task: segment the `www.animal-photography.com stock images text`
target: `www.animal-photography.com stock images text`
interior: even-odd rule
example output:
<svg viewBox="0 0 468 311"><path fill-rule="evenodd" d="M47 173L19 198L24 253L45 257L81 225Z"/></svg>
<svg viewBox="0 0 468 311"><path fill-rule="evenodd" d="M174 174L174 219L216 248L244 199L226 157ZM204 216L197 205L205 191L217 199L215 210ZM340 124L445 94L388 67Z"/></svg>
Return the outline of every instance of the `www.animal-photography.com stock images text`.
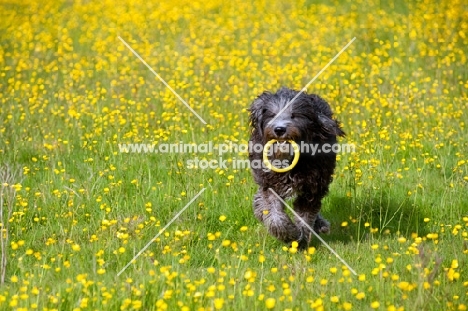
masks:
<svg viewBox="0 0 468 311"><path fill-rule="evenodd" d="M351 310L415 311L468 310L468 5L467 1L402 0L182 1L8 0L0 3L0 310L176 310L185 311L232 310Z"/></svg>

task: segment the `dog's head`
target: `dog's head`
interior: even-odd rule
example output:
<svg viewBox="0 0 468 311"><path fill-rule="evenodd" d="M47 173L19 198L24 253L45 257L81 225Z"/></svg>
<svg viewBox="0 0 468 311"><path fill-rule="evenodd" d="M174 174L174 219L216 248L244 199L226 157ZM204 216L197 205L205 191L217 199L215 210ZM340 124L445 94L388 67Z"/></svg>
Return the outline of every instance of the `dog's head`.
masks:
<svg viewBox="0 0 468 311"><path fill-rule="evenodd" d="M332 118L332 112L328 103L318 96L314 94L301 93L287 88L282 88L275 94L265 92L255 99L250 108L250 120L253 128L262 139L264 143L274 138L280 142L289 140L293 140L298 143L302 141L313 142L328 141L339 136L345 135L337 121Z"/></svg>

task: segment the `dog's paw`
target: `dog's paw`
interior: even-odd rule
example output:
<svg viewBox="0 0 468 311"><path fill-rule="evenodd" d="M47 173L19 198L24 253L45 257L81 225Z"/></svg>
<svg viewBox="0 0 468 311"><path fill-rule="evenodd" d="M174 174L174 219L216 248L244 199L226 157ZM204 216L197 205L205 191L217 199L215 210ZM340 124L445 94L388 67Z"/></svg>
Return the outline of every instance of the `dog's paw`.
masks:
<svg viewBox="0 0 468 311"><path fill-rule="evenodd" d="M320 233L326 234L330 233L330 223L320 215L318 215L316 220L314 224L314 231L317 233L322 234Z"/></svg>
<svg viewBox="0 0 468 311"><path fill-rule="evenodd" d="M329 234L330 232L330 227L328 226L323 226L319 228L317 232L320 234L322 233L325 234Z"/></svg>

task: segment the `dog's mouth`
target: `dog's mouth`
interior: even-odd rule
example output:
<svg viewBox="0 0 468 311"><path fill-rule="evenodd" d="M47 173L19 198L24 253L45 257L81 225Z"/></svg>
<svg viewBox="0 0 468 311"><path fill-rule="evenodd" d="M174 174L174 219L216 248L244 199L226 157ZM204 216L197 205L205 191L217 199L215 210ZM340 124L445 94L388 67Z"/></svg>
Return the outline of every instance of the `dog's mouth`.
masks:
<svg viewBox="0 0 468 311"><path fill-rule="evenodd" d="M292 160L292 159L294 155L294 151L292 145L285 139L275 139L277 140L271 147L271 152L272 158L276 159L285 160Z"/></svg>
<svg viewBox="0 0 468 311"><path fill-rule="evenodd" d="M291 145L288 140L278 139L277 140L275 144L277 148L278 149L283 151L281 152L285 152L285 150L290 150L288 149L292 146Z"/></svg>
<svg viewBox="0 0 468 311"><path fill-rule="evenodd" d="M276 135L268 137L267 136L267 140L276 140L275 144L279 143L280 144L289 144L289 141L294 140L292 141L296 141L293 138L285 135L283 135L280 137Z"/></svg>

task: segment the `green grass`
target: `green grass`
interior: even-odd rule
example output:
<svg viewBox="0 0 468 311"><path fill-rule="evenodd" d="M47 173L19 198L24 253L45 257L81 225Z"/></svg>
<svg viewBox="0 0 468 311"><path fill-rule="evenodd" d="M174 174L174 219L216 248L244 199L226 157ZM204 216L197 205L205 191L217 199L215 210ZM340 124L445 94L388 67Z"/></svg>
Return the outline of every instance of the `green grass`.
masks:
<svg viewBox="0 0 468 311"><path fill-rule="evenodd" d="M7 14L0 22L0 171L22 172L13 178L1 177L1 223L5 280L0 286L0 310L91 310L211 310L261 310L272 306L270 298L275 298L275 310L465 310L468 306L468 203L465 196L468 190L468 139L466 135L468 75L466 63L468 7L460 2L367 4L352 1L223 3L211 2L152 3L145 1L123 3L59 2L1 4ZM356 153L340 155L330 194L324 199L322 213L332 224L332 233L323 237L359 275L355 276L315 238L309 251L302 253L273 239L253 216L251 205L256 186L248 169L187 169L187 161L194 158L219 159L218 154L140 154L119 152L119 143L246 143L249 136L248 105L263 90L274 91L283 85L300 89L354 36L356 40L308 89L329 101L348 136L341 141L356 144ZM208 123L205 127L116 37L125 39ZM204 193L119 277L118 272L204 187ZM247 155L230 151L222 159L245 159Z"/></svg>

